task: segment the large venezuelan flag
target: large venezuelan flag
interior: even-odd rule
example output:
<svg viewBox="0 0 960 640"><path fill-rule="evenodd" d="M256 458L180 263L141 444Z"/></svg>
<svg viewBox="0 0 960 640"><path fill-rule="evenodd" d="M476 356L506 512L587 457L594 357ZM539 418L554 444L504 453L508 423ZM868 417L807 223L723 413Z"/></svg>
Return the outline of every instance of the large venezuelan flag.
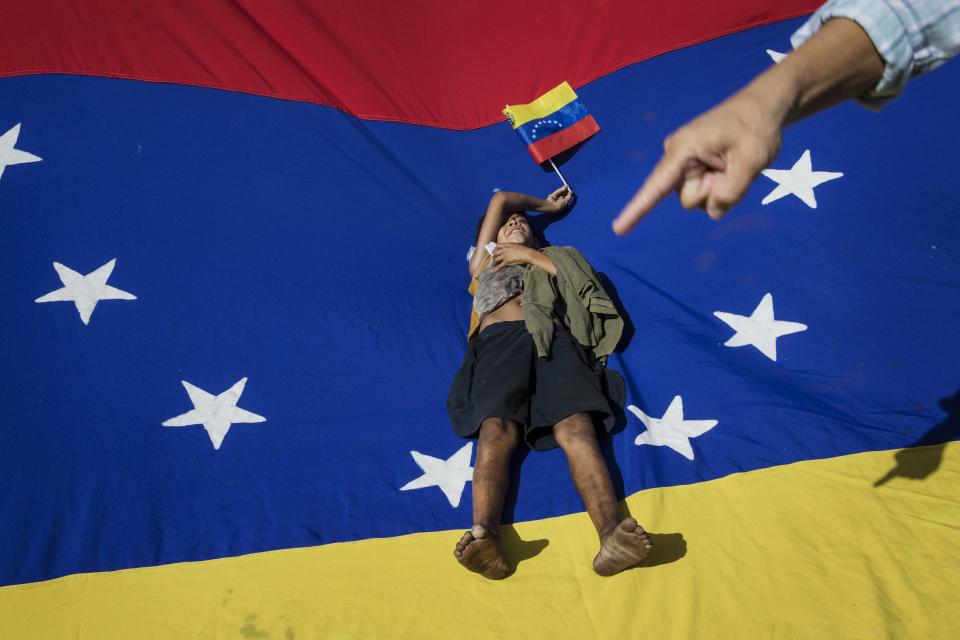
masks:
<svg viewBox="0 0 960 640"><path fill-rule="evenodd" d="M770 177L760 177L737 210L718 224L668 202L626 239L612 236L608 223L656 162L664 136L762 71L817 2L745 0L711 3L613 0L554 11L554 3L298 3L39 0L5 7L0 25L0 382L0 637L5 639L594 637L607 638L947 638L960 627L953 596L960 587L960 448L960 332L960 206L951 159L960 156L960 68L955 63L921 79L879 115L847 104L789 129ZM553 244L575 244L609 279L628 320L625 338L609 363L625 375L631 408L604 447L625 507L653 532L657 548L646 566L605 580L589 569L596 542L559 450L522 456L507 507L507 546L518 572L497 584L459 568L451 548L471 519L470 474L475 448L453 436L444 407L447 386L464 350L469 310L464 257L478 215L495 188L548 193L556 180L531 165L499 113L506 101L542 94L567 78L605 129L564 167L580 196L575 210L546 230Z"/></svg>

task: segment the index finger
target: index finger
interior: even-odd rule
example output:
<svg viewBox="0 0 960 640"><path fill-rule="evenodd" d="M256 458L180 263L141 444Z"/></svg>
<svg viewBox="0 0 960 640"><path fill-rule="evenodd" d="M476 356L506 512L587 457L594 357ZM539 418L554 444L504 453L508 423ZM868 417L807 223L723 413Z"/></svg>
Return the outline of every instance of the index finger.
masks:
<svg viewBox="0 0 960 640"><path fill-rule="evenodd" d="M616 234L623 235L627 233L637 225L661 200L678 187L681 182L686 164L686 159L678 154L665 153L641 187L619 214L613 223L613 229Z"/></svg>

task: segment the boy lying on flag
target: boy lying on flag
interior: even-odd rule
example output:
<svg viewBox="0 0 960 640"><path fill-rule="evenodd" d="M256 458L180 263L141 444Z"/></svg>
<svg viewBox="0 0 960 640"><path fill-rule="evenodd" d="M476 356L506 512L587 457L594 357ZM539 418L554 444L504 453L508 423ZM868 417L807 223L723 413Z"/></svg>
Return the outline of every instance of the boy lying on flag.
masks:
<svg viewBox="0 0 960 640"><path fill-rule="evenodd" d="M502 579L511 573L499 546L498 528L510 478L510 460L521 438L531 449L546 450L560 446L566 455L572 478L598 534L600 548L593 561L594 571L606 577L641 563L653 546L649 537L633 518L619 519L617 502L608 467L598 448L598 430L609 432L626 396L621 377L601 365L618 344L624 324L591 265L574 247L541 247L524 211L561 214L571 202L572 194L565 186L543 200L519 193L498 192L492 197L479 229L475 251L470 259L471 291L474 297L467 353L451 385L447 406L456 432L463 437L479 439L473 478L473 525L458 542L453 554L466 568L492 579Z"/></svg>

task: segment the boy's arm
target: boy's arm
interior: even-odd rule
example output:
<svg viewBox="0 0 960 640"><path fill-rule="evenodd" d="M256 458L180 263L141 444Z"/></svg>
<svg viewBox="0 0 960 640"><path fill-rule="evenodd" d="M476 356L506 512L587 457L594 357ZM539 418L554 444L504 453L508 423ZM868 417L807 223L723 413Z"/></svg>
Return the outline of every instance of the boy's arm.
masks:
<svg viewBox="0 0 960 640"><path fill-rule="evenodd" d="M547 255L533 248L522 244L508 243L497 244L493 254L493 270L498 271L504 267L523 264L528 264L542 269L556 276L557 270L552 259Z"/></svg>
<svg viewBox="0 0 960 640"><path fill-rule="evenodd" d="M522 211L535 211L543 213L558 213L564 210L573 196L566 187L562 187L543 199L521 193L502 191L495 193L491 199L477 238L476 248L469 264L469 271L472 277L480 269L487 255L484 248L487 243L496 241L497 234L504 221L509 215Z"/></svg>

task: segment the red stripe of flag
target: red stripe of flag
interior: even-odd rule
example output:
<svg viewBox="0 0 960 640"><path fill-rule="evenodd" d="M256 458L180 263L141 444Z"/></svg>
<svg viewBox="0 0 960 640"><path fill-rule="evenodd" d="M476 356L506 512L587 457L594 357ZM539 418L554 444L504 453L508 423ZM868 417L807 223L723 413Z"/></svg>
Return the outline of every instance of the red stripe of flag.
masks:
<svg viewBox="0 0 960 640"><path fill-rule="evenodd" d="M562 11L543 11L547 3L514 1L393 3L388 11L380 0L341 1L333 12L323 0L292 2L132 2L128 0L37 0L22 2L0 2L0 77L42 73L71 73L199 85L330 105L362 118L404 122L454 129L474 129L503 120L500 106L522 86L535 96L555 86L557 78L565 77L573 87L580 87L623 66L727 34L813 12L824 0L726 0L722 2L605 0L600 11L593 2L566 2ZM578 47L555 47L555 33L569 31L569 25L578 25ZM515 63L527 59L538 59L536 66ZM511 46L489 47L491 40Z"/></svg>
<svg viewBox="0 0 960 640"><path fill-rule="evenodd" d="M528 151L537 163L542 163L588 138L600 130L592 115L588 115L569 127L553 134L528 146Z"/></svg>

